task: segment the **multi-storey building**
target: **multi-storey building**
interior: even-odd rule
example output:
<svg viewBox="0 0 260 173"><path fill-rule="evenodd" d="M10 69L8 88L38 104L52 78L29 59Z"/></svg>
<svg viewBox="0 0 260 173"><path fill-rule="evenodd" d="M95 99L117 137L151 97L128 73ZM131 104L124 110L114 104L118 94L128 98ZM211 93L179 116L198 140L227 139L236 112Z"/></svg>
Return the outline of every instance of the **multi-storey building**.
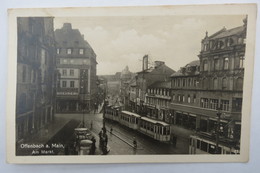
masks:
<svg viewBox="0 0 260 173"><path fill-rule="evenodd" d="M95 52L86 40L85 41L83 36L78 29L72 29L72 25L69 23L64 23L63 28L55 30L55 38L57 45L57 68L60 74L57 80L58 87L57 88L57 111L60 112L90 111L94 106L95 102L95 98L97 86L96 65L97 65Z"/></svg>
<svg viewBox="0 0 260 173"><path fill-rule="evenodd" d="M16 140L18 142L30 136L49 122L53 120L54 113L53 106L55 103L55 91L56 81L55 76L56 72L55 63L55 45L53 23L53 17L21 17L17 19L18 34L17 67L17 81L16 104Z"/></svg>
<svg viewBox="0 0 260 173"><path fill-rule="evenodd" d="M145 104L147 112L147 116L149 117L170 123L171 121L171 113L169 108L171 99L171 94L170 96L171 90L171 81L167 81L163 82L156 82L148 86L148 90L147 91Z"/></svg>
<svg viewBox="0 0 260 173"><path fill-rule="evenodd" d="M192 66L190 64L181 70L180 73L175 73L172 77L172 99L171 108L174 113L174 124L196 130L199 134L208 135L207 139L216 144L221 142L224 149L222 151L218 150L217 153L224 153L236 150L238 152L240 143L241 115L243 87L245 50L246 42L246 18L244 21L244 25L228 30L224 28L209 37L207 32L205 37L202 41L201 51L199 55L199 65ZM190 74L186 72L191 66L195 71ZM201 147L204 152L209 152L211 148Z"/></svg>
<svg viewBox="0 0 260 173"><path fill-rule="evenodd" d="M144 109L144 104L146 97L148 86L155 82L162 82L167 80L175 71L167 66L163 61L155 61L155 66L150 68L148 68L148 55L145 55L143 58L143 69L142 71L137 73L136 78L136 112L137 112L144 115L146 114L146 111Z"/></svg>

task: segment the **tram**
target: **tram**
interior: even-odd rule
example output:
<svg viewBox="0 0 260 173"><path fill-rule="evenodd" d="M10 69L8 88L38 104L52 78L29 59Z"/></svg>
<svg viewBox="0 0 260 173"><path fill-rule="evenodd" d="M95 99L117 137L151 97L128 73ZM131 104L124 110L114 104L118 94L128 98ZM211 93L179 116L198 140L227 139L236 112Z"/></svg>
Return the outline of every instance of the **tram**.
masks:
<svg viewBox="0 0 260 173"><path fill-rule="evenodd" d="M131 129L141 132L141 133L150 137L156 140L164 142L169 142L170 140L170 125L164 122L152 119L147 117L143 117L135 113L127 111L119 111L119 108L118 108L111 106L107 106L105 113L105 118L114 121Z"/></svg>
<svg viewBox="0 0 260 173"><path fill-rule="evenodd" d="M233 147L235 145L230 145L227 143L220 142L218 146L218 153L215 153L216 149L216 140L215 142L214 138L206 137L210 135L195 134L190 136L189 153L190 154L239 154L240 152L240 150Z"/></svg>
<svg viewBox="0 0 260 173"><path fill-rule="evenodd" d="M121 111L121 113L119 123L132 129L137 130L138 130L139 127L138 123L139 125L139 120L141 117L141 116L135 113L134 113L127 111Z"/></svg>
<svg viewBox="0 0 260 173"><path fill-rule="evenodd" d="M170 141L170 125L164 122L151 119L147 117L141 117L140 122L140 126L139 131L144 134L151 137L156 140L160 141L164 141L165 142Z"/></svg>

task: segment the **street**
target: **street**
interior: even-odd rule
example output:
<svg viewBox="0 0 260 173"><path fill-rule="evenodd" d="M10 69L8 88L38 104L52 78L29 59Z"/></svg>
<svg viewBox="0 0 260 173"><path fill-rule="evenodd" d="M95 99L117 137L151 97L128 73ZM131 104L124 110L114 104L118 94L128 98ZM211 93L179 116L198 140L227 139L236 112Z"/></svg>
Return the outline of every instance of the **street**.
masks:
<svg viewBox="0 0 260 173"><path fill-rule="evenodd" d="M140 155L151 154L188 154L188 140L180 137L178 137L176 146L169 144L156 141L138 132L134 131L115 122L107 121L106 120L105 125L108 135L108 146L110 149L109 155L129 155L136 154ZM103 126L103 114L96 114L90 113L92 114L84 114L85 122L86 127L90 129L97 141L96 146L97 144L97 148L99 144L99 139L98 134ZM83 113L79 114L55 114L56 120L62 119L82 121L83 117ZM133 140L134 136L137 142L137 149L134 149L133 144ZM73 132L74 128L66 131ZM110 131L112 126L113 131L111 135ZM71 138L70 136L67 136L67 140ZM91 130L91 122L93 123ZM63 133L60 134L64 135ZM72 134L74 133L69 133Z"/></svg>

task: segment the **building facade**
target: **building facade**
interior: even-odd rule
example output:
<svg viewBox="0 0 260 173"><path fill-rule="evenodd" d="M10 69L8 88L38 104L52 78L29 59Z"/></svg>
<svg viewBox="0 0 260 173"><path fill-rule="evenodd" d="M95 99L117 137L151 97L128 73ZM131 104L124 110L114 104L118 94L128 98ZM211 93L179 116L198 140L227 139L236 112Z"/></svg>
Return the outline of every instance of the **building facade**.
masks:
<svg viewBox="0 0 260 173"><path fill-rule="evenodd" d="M18 35L17 66L17 80L16 103L16 141L18 142L22 141L37 131L49 122L53 120L54 114L55 96L56 78L55 55L56 57L55 48L54 32L53 23L53 17L23 17L17 19Z"/></svg>
<svg viewBox="0 0 260 173"><path fill-rule="evenodd" d="M63 28L55 30L55 38L57 45L56 49L57 57L57 68L59 72L59 75L57 79L57 104L56 106L57 112L69 112L88 111L92 110L96 101L95 97L97 93L97 86L96 65L97 65L95 52L86 40L85 41L83 36L78 29L72 29L72 25L69 23L64 23Z"/></svg>
<svg viewBox="0 0 260 173"><path fill-rule="evenodd" d="M209 37L207 32L205 37L201 43L201 51L199 55L199 65L192 68L196 69L192 75L186 73L187 71L192 65L187 66L177 73L172 76L172 99L171 108L174 113L174 124L190 129L195 130L200 137L209 140L214 144L211 148L215 148L220 142L225 150L215 150L219 153L224 153L232 151L239 153L240 143L242 102L244 71L244 66L246 39L246 26L247 22L245 18L244 25L234 28L228 30L224 28ZM208 153L211 149L206 147L202 147L204 152Z"/></svg>

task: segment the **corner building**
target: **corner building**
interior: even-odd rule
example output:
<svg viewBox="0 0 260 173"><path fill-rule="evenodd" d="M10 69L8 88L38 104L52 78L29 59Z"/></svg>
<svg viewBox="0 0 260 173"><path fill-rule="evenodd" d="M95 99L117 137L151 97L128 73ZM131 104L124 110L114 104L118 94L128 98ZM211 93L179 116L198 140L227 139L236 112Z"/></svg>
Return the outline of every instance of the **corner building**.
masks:
<svg viewBox="0 0 260 173"><path fill-rule="evenodd" d="M29 137L30 137L47 124L53 120L54 114L55 94L56 81L55 76L56 76L55 57L55 46L53 22L53 17L19 17L17 20L17 62L17 77L16 100L16 142L19 143L24 141Z"/></svg>
<svg viewBox="0 0 260 173"><path fill-rule="evenodd" d="M200 139L196 141L195 148L199 149L201 153L213 153L217 150L211 148L214 148L217 142L221 147L218 151L219 154L239 153L240 145L242 100L243 92L244 66L246 39L246 29L247 22L245 18L244 25L234 28L228 30L224 28L209 37L207 31L205 37L201 43L201 51L199 55L199 60L197 63L193 62L182 68L179 72L172 75L172 102L170 106L174 113L173 120L173 124L188 128L196 131ZM199 141L208 140L211 144L208 145L204 142ZM218 121L217 113L221 115ZM217 134L220 139L215 139ZM197 153L193 151L189 153Z"/></svg>
<svg viewBox="0 0 260 173"><path fill-rule="evenodd" d="M56 106L57 112L70 112L89 111L93 109L96 92L97 85L96 66L97 65L96 58L96 54L92 48L84 38L78 29L72 29L72 25L69 23L64 23L63 28L55 30L55 39L57 44L56 54L57 52L57 67L59 74L57 80L57 104Z"/></svg>

